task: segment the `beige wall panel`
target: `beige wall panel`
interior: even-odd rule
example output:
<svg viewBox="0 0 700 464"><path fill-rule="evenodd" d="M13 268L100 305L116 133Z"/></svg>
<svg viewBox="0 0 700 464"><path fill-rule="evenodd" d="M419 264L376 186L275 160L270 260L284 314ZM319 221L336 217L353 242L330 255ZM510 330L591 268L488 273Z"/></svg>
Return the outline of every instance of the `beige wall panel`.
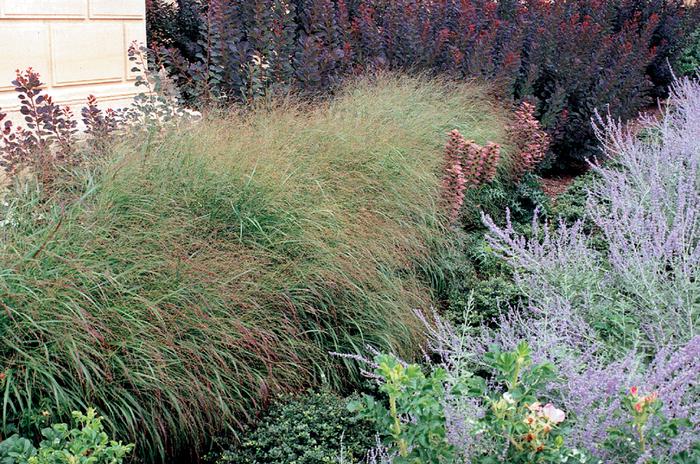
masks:
<svg viewBox="0 0 700 464"><path fill-rule="evenodd" d="M146 44L146 32L142 22L126 21L124 24L125 50L128 50L132 43L135 41L141 44ZM136 66L136 63L129 61L127 56L125 54L125 59L126 79L131 80L135 80L138 73L130 71Z"/></svg>
<svg viewBox="0 0 700 464"><path fill-rule="evenodd" d="M90 93L96 95L104 107L122 107L127 105L133 96L143 90L134 86L131 64L126 57L128 46L133 39L144 43L146 38L145 15L145 0L0 0L0 108L10 112L10 117L21 120L18 110L18 100L10 81L15 78L15 70L32 67L40 73L42 79L47 85L46 91L59 104L75 105L76 115Z"/></svg>
<svg viewBox="0 0 700 464"><path fill-rule="evenodd" d="M118 22L91 23L83 22L81 23L57 23L51 25L52 49L52 58L54 74L54 85L58 86L63 85L84 84L115 81L123 80L124 73L124 57L126 53L124 46L123 25Z"/></svg>
<svg viewBox="0 0 700 464"><path fill-rule="evenodd" d="M64 17L68 18L85 17L87 13L87 0L0 0L2 7L0 9L5 16L10 17L30 17L34 18L43 17L53 17L57 18Z"/></svg>
<svg viewBox="0 0 700 464"><path fill-rule="evenodd" d="M30 66L40 73L44 82L51 82L50 68L49 35L44 23L24 21L17 23L12 23L0 21L0 44L3 44L3 49L0 55L0 91L13 90L11 82L15 77L17 68L23 70Z"/></svg>
<svg viewBox="0 0 700 464"><path fill-rule="evenodd" d="M145 0L90 0L89 9L90 13L90 17L97 18L143 18L145 15Z"/></svg>

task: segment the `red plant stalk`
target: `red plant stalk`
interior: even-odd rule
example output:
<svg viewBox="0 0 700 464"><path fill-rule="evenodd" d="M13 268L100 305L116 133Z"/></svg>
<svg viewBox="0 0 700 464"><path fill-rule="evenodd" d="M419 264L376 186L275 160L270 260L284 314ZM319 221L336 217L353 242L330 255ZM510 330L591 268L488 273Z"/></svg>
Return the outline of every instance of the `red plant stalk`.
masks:
<svg viewBox="0 0 700 464"><path fill-rule="evenodd" d="M539 163L543 160L549 149L551 138L542 128L535 116L535 107L531 103L523 101L514 114L514 122L508 127L510 135L516 146L516 156L513 171L513 176L516 181L520 180L525 173L533 171Z"/></svg>
<svg viewBox="0 0 700 464"><path fill-rule="evenodd" d="M466 189L474 189L486 183L490 183L495 179L500 158L500 145L490 142L484 147L480 146L473 141L466 141L457 129L450 133L445 149L445 161L443 177L443 198L449 212L449 218L452 223L458 218L460 210L463 204Z"/></svg>
<svg viewBox="0 0 700 464"><path fill-rule="evenodd" d="M467 141L463 164L463 168L468 188L477 188L483 184L493 182L497 173L497 169L500 159L500 145L490 142L485 146L481 146L472 141Z"/></svg>
<svg viewBox="0 0 700 464"><path fill-rule="evenodd" d="M484 183L490 183L496 179L498 165L500 161L500 145L492 142L489 142L483 149L483 155L485 168L484 171Z"/></svg>
<svg viewBox="0 0 700 464"><path fill-rule="evenodd" d="M445 162L443 178L443 198L448 209L450 222L454 222L458 218L460 210L464 200L464 192L466 188L466 181L462 165L466 142L464 138L456 129L449 133L449 138L445 148Z"/></svg>
<svg viewBox="0 0 700 464"><path fill-rule="evenodd" d="M465 178L466 178L469 188L477 188L481 183L482 174L484 166L483 165L483 159L481 153L481 147L471 140L467 142L466 147L464 161Z"/></svg>

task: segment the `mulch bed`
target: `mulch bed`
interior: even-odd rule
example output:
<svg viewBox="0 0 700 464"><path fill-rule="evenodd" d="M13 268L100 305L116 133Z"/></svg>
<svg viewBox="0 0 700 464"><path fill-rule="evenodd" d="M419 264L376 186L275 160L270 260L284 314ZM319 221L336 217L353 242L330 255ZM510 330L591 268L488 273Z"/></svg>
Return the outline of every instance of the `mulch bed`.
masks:
<svg viewBox="0 0 700 464"><path fill-rule="evenodd" d="M551 200L555 200L560 195L565 192L577 176L571 175L564 175L551 178L542 178L540 181L543 191Z"/></svg>

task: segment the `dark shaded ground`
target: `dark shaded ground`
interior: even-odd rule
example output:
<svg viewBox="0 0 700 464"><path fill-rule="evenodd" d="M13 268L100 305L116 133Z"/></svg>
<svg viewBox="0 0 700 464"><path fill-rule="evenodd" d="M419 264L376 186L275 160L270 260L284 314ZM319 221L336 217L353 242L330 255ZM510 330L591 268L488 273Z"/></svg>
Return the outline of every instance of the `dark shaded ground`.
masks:
<svg viewBox="0 0 700 464"><path fill-rule="evenodd" d="M573 175L560 175L552 178L542 178L540 181L544 192L553 202L560 195L565 192L577 176Z"/></svg>

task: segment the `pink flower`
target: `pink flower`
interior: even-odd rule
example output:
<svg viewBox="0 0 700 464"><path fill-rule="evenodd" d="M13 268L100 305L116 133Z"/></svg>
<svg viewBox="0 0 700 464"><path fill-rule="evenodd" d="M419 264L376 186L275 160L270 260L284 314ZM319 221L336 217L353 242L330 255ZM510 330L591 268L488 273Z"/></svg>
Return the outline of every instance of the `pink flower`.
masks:
<svg viewBox="0 0 700 464"><path fill-rule="evenodd" d="M462 165L462 158L464 154L466 142L462 136L456 129L450 133L448 142L445 148L445 163L443 179L443 195L449 214L450 221L455 222L459 215L459 212L464 200L464 193L466 181Z"/></svg>
<svg viewBox="0 0 700 464"><path fill-rule="evenodd" d="M634 386L630 388L630 394L634 396L637 396L638 392L638 388L635 386Z"/></svg>
<svg viewBox="0 0 700 464"><path fill-rule="evenodd" d="M527 408L532 412L537 412L541 410L542 408L541 403L539 402L534 402L534 403L530 405L526 405Z"/></svg>
<svg viewBox="0 0 700 464"><path fill-rule="evenodd" d="M542 416L552 423L558 424L564 421L566 417L564 411L560 410L555 407L550 403L545 405L542 409Z"/></svg>
<svg viewBox="0 0 700 464"><path fill-rule="evenodd" d="M514 168L513 173L515 180L520 180L524 174L535 169L538 164L544 159L549 149L551 141L550 137L543 129L535 116L536 109L534 105L524 101L514 113L513 116L514 121L509 125L508 129L511 139L514 143L516 148Z"/></svg>

